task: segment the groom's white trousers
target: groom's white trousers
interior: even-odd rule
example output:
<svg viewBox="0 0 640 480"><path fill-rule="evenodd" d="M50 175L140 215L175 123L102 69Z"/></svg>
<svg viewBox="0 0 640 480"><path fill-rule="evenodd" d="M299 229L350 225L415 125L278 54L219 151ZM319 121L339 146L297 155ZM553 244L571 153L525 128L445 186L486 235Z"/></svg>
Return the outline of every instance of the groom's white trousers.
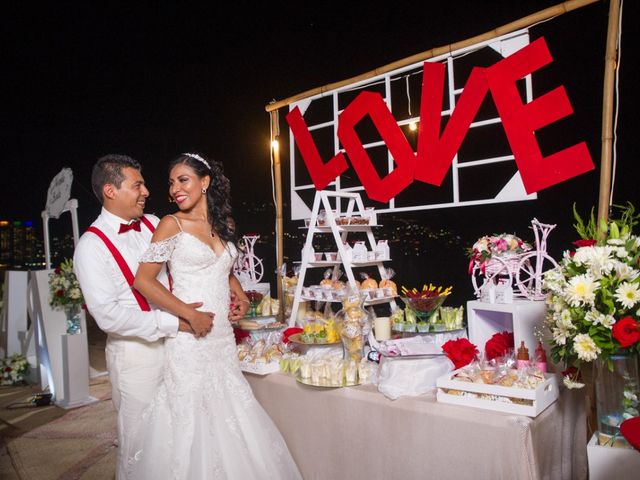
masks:
<svg viewBox="0 0 640 480"><path fill-rule="evenodd" d="M112 400L117 411L118 451L118 458L116 476L116 480L126 480L127 463L139 448L137 444L137 436L141 421L142 413L153 399L161 381L164 358L164 339L151 343L139 339L118 337L110 335L107 340L106 349L106 358L112 390Z"/></svg>

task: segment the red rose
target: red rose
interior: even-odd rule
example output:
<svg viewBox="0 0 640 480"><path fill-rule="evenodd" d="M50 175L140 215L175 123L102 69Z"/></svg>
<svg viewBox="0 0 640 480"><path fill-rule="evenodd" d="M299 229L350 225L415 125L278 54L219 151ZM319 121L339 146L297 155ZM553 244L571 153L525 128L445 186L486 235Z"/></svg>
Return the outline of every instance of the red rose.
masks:
<svg viewBox="0 0 640 480"><path fill-rule="evenodd" d="M514 348L514 339L513 332L504 331L495 334L485 343L485 353L488 360L490 360L504 356L509 350Z"/></svg>
<svg viewBox="0 0 640 480"><path fill-rule="evenodd" d="M586 247L593 246L597 244L596 240L589 239L585 240L586 239L580 239L582 240L577 240L571 243L574 245L579 248L582 247Z"/></svg>
<svg viewBox="0 0 640 480"><path fill-rule="evenodd" d="M619 320L613 325L612 332L612 336L619 342L621 347L624 348L631 346L640 340L640 330L638 324L638 322L628 315Z"/></svg>
<svg viewBox="0 0 640 480"><path fill-rule="evenodd" d="M60 267L56 267L58 268L55 268L54 272L57 276L58 275L62 272L61 271Z"/></svg>
<svg viewBox="0 0 640 480"><path fill-rule="evenodd" d="M477 347L471 343L467 338L460 338L455 340L449 340L442 346L442 350L447 354L447 356L454 364L455 370L465 366L471 362L478 353Z"/></svg>
<svg viewBox="0 0 640 480"><path fill-rule="evenodd" d="M64 297L64 290L59 290L56 292L56 296L59 297Z"/></svg>
<svg viewBox="0 0 640 480"><path fill-rule="evenodd" d="M247 332L238 328L234 328L234 333L236 345L238 345L242 342L244 338L250 337L250 334Z"/></svg>
<svg viewBox="0 0 640 480"><path fill-rule="evenodd" d="M582 378L581 371L576 368L577 367L571 366L562 372L562 376L565 377L569 377L574 380L577 381L581 381Z"/></svg>

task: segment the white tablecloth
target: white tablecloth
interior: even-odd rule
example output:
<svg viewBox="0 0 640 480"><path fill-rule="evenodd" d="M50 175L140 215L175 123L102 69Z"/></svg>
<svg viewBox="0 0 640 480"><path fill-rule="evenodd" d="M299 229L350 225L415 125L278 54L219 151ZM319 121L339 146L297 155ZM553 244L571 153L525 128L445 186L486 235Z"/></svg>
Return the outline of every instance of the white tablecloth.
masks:
<svg viewBox="0 0 640 480"><path fill-rule="evenodd" d="M563 391L559 399L535 418L438 403L433 395L389 400L372 385L335 389L306 386L283 374L277 373L266 376L246 374L256 397L280 429L305 479L339 480L412 479L442 479L469 480L584 479L587 475L586 443L587 437L583 391Z"/></svg>

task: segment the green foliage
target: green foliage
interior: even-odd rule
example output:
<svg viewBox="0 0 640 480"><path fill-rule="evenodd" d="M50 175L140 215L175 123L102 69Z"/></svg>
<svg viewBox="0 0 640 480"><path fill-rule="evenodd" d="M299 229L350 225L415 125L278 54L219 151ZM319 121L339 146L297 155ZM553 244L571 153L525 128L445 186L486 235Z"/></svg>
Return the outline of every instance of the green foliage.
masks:
<svg viewBox="0 0 640 480"><path fill-rule="evenodd" d="M573 215L576 223L573 225L581 239L586 240L595 239L597 235L596 223L594 211L594 207L591 208L590 215L588 220L586 224L576 209L576 204L574 201L573 208Z"/></svg>

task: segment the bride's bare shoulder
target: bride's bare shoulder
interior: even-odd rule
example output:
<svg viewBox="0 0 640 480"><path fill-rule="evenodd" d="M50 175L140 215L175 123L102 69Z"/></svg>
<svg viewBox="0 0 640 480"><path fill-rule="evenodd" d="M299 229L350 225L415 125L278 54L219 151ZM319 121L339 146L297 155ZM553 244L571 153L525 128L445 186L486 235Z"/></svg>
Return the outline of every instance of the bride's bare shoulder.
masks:
<svg viewBox="0 0 640 480"><path fill-rule="evenodd" d="M173 215L165 215L160 221L154 233L152 241L155 242L168 239L176 235L182 231L179 219Z"/></svg>

